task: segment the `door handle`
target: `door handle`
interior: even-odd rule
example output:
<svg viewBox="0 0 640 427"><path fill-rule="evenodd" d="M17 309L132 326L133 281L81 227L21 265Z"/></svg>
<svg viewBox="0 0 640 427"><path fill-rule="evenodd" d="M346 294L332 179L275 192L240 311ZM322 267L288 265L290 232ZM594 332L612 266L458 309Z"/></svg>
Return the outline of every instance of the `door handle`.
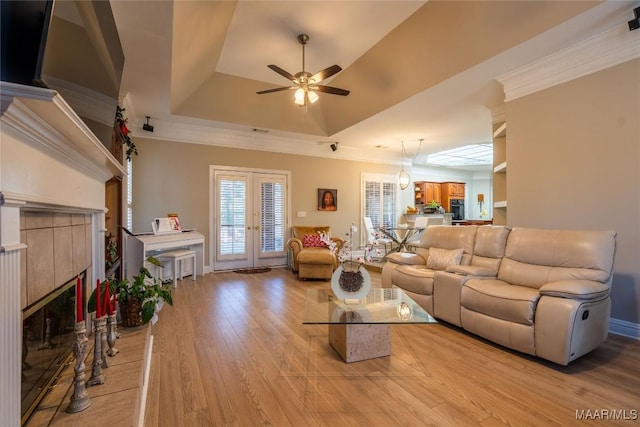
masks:
<svg viewBox="0 0 640 427"><path fill-rule="evenodd" d="M259 226L255 226L254 228L255 230L259 230L261 228Z"/></svg>

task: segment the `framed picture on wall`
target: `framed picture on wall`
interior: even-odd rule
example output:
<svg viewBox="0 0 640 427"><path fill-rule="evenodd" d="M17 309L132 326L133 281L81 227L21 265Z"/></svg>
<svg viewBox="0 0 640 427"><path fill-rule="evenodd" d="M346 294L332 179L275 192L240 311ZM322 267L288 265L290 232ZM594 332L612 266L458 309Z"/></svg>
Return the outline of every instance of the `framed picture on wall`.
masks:
<svg viewBox="0 0 640 427"><path fill-rule="evenodd" d="M318 210L323 211L337 211L337 189L318 189Z"/></svg>

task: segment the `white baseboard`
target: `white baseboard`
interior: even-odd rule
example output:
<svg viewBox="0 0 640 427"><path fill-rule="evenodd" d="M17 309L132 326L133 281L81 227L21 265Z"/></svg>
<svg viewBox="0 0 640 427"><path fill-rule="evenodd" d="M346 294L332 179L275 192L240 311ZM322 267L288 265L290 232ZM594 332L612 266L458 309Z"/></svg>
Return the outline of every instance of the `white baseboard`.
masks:
<svg viewBox="0 0 640 427"><path fill-rule="evenodd" d="M640 324L617 319L611 318L609 322L609 332L615 334L625 336L633 339L640 340Z"/></svg>

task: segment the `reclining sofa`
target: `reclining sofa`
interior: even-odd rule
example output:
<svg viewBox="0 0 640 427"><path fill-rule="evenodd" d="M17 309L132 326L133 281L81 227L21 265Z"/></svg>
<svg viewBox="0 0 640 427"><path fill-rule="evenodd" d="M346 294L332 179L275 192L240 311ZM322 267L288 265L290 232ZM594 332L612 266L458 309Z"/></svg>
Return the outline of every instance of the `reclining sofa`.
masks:
<svg viewBox="0 0 640 427"><path fill-rule="evenodd" d="M389 255L382 272L382 287L400 287L433 316L506 347L562 365L566 365L599 346L607 337L611 303L610 292L615 245L615 231L585 230L559 230L472 225L468 226L430 226L424 232L415 253L398 253Z"/></svg>

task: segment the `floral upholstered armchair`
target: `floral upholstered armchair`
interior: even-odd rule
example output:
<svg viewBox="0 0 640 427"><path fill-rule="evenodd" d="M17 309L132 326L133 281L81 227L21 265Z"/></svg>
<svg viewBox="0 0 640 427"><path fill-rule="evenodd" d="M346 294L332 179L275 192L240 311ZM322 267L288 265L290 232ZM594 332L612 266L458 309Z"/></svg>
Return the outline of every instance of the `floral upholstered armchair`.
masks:
<svg viewBox="0 0 640 427"><path fill-rule="evenodd" d="M319 279L330 280L333 272L338 267L338 260L336 254L329 249L326 244L322 241L320 232L331 236L331 231L329 226L321 226L317 227L305 226L292 226L292 237L288 240L287 245L290 251L290 264L293 271L298 273L299 279ZM331 240L335 241L338 249L343 245L343 239L336 237L331 237Z"/></svg>

